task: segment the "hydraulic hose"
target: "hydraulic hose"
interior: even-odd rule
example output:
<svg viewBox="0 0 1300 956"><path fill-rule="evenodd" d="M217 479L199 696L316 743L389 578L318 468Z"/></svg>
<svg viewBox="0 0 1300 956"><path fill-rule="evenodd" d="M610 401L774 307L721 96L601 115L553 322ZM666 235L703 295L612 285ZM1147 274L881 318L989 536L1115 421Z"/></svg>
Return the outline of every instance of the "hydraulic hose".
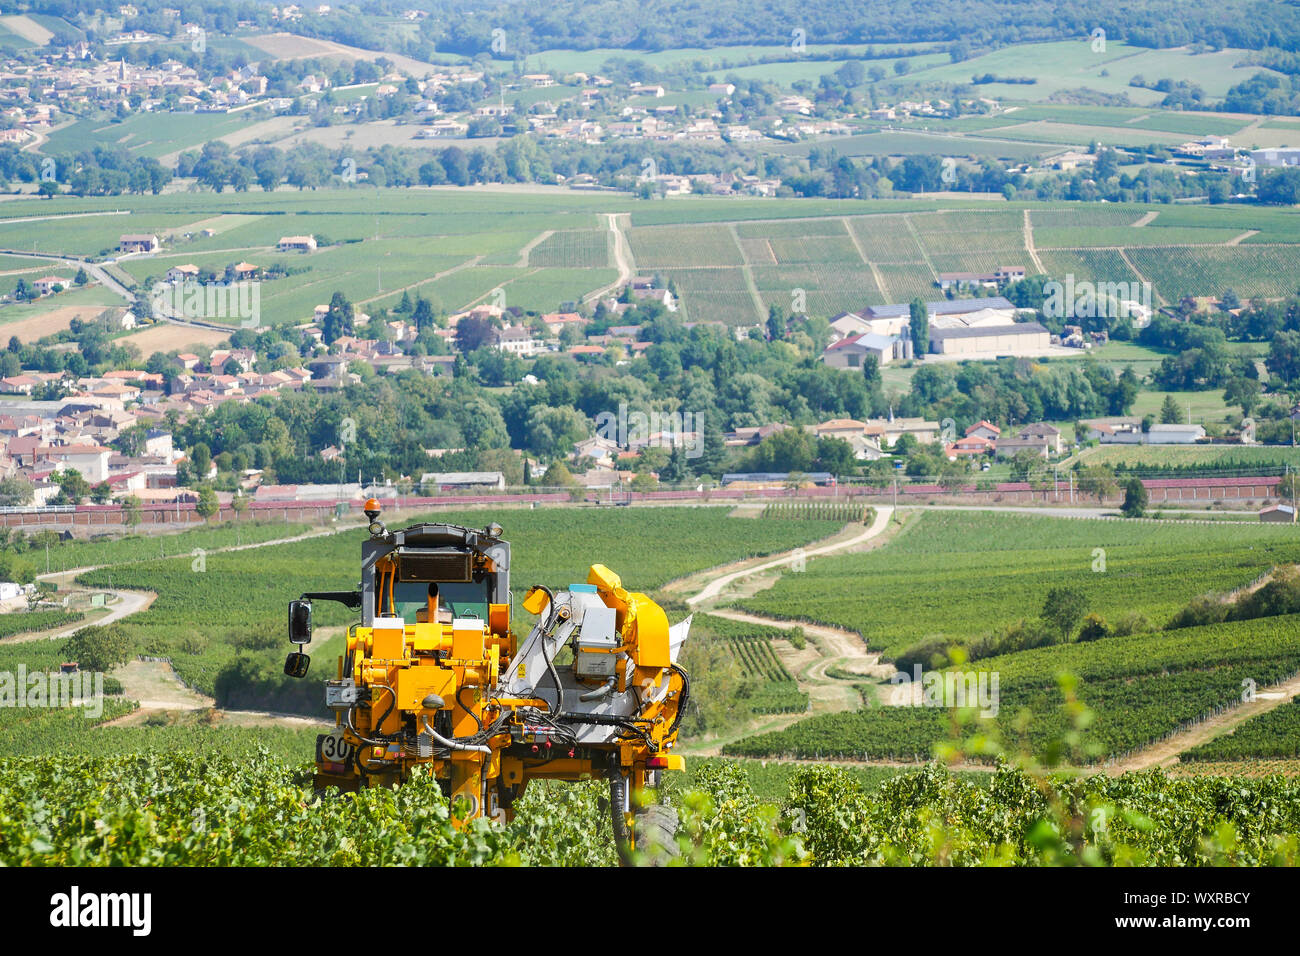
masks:
<svg viewBox="0 0 1300 956"><path fill-rule="evenodd" d="M422 715L421 719L424 730L439 744L452 750L467 752L476 752L490 755L492 751L490 747L481 745L475 745L462 743L443 737L435 731L429 723L427 715Z"/></svg>
<svg viewBox="0 0 1300 956"><path fill-rule="evenodd" d="M544 585L534 585L533 587L545 593L548 600L545 620L541 625L542 655L555 686L557 695L557 699L554 712L551 716L557 719L564 714L563 701L563 686L553 664L551 657L546 651L546 641L555 622L558 609L557 609L553 590Z"/></svg>
<svg viewBox="0 0 1300 956"><path fill-rule="evenodd" d="M675 716L667 735L672 736L677 730L685 714L686 708L690 698L690 683L688 674L682 667L674 663L670 668L681 677L683 684L682 690L678 700Z"/></svg>
<svg viewBox="0 0 1300 956"><path fill-rule="evenodd" d="M600 687L579 696L579 700L585 703L595 701L603 698L609 695L614 688L617 682L617 678L612 676L605 681Z"/></svg>

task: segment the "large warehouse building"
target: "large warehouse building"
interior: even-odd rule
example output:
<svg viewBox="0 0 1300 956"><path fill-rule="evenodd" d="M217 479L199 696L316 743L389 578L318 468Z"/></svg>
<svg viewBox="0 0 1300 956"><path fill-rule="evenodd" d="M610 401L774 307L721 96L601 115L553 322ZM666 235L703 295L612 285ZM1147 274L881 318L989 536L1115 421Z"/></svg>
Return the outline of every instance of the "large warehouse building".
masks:
<svg viewBox="0 0 1300 956"><path fill-rule="evenodd" d="M1017 322L1020 310L1004 296L925 302L929 320L929 353L938 355L1021 356L1039 355L1052 350L1051 333L1038 322ZM880 364L910 357L909 304L867 306L857 313L842 313L832 324L832 335L836 339L823 354L823 361L834 367L860 368L867 352L875 354Z"/></svg>
<svg viewBox="0 0 1300 956"><path fill-rule="evenodd" d="M1004 355L1028 354L1048 349L1051 344L1049 331L1037 321L983 326L958 326L946 328L931 328L930 333L930 352L943 355L977 353Z"/></svg>

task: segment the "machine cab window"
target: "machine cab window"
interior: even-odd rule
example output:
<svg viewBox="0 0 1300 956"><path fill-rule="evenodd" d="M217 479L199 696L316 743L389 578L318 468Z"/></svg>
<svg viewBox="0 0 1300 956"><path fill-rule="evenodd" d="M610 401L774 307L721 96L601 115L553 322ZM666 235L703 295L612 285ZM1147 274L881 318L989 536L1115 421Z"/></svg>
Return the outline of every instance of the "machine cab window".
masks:
<svg viewBox="0 0 1300 956"><path fill-rule="evenodd" d="M454 618L477 618L487 621L491 594L487 582L411 582L399 581L394 588L393 613L410 622L451 623Z"/></svg>

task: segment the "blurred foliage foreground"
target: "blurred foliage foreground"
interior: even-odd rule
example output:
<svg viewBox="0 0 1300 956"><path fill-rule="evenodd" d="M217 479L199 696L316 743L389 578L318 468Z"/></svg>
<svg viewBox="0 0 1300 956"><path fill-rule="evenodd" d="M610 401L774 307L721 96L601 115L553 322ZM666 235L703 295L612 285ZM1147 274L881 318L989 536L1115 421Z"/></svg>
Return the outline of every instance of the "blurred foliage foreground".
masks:
<svg viewBox="0 0 1300 956"><path fill-rule="evenodd" d="M1293 865L1300 861L1300 783L1275 776L1260 778L1203 777L1172 779L1158 770L1112 777L1073 775L1061 769L1085 749L1091 712L1073 700L1066 680L1070 731L1039 755L1006 755L969 712L951 711L953 738L939 749L936 762L870 787L835 765L808 765L793 771L784 801L767 802L755 795L741 766L718 761L700 765L689 784L666 788L656 797L674 803L681 818L673 862L691 865L1242 865ZM0 759L0 865L180 865L207 866L382 865L615 865L605 784L531 784L514 821L501 827L481 820L462 832L449 825L447 804L432 777L419 774L401 788L322 797L313 794L309 768L286 766L264 750L244 758L179 752L154 755L62 756ZM979 755L992 756L997 764L985 786L954 774L944 766Z"/></svg>

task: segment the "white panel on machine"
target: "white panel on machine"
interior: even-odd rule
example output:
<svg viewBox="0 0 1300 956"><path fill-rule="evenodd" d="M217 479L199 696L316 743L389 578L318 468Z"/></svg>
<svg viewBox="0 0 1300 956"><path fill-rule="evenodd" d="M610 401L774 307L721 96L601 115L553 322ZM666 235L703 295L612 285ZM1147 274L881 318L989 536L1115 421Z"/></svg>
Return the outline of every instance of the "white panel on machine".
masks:
<svg viewBox="0 0 1300 956"><path fill-rule="evenodd" d="M614 675L618 656L613 652L619 645L616 629L616 612L613 608L589 605L584 610L580 632L576 639L574 673L583 677L610 677Z"/></svg>

